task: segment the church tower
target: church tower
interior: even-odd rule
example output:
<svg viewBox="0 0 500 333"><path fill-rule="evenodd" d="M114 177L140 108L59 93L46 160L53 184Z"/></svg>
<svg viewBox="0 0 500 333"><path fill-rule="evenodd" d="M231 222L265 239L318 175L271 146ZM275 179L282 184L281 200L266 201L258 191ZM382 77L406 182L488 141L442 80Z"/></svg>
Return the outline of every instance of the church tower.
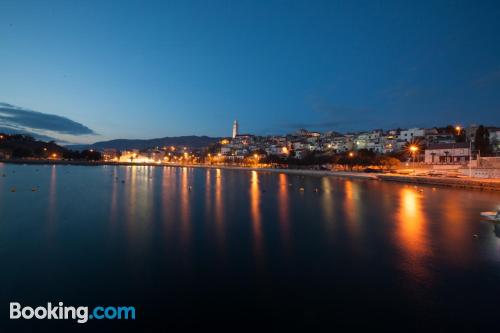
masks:
<svg viewBox="0 0 500 333"><path fill-rule="evenodd" d="M238 124L237 120L234 120L232 130L232 138L234 139L238 134Z"/></svg>

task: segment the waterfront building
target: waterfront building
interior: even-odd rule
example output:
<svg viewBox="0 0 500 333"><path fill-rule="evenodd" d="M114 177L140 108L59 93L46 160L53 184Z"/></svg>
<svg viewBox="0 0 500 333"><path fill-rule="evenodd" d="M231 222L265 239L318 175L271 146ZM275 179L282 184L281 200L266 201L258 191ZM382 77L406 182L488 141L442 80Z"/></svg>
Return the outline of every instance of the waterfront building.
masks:
<svg viewBox="0 0 500 333"><path fill-rule="evenodd" d="M492 151L495 153L499 153L500 151L500 128L496 127L488 127L489 135L489 140L492 147Z"/></svg>
<svg viewBox="0 0 500 333"><path fill-rule="evenodd" d="M165 151L157 149L149 149L147 152L145 157L151 161L157 162L163 160L165 156Z"/></svg>
<svg viewBox="0 0 500 333"><path fill-rule="evenodd" d="M106 161L118 160L118 151L115 149L103 149L102 152L102 158Z"/></svg>
<svg viewBox="0 0 500 333"><path fill-rule="evenodd" d="M470 155L470 147L469 143L463 142L461 143L453 143L431 144L425 151L425 164L465 164L469 161Z"/></svg>
<svg viewBox="0 0 500 333"><path fill-rule="evenodd" d="M12 152L10 150L4 149L0 149L0 158L3 159L9 159L11 156Z"/></svg>

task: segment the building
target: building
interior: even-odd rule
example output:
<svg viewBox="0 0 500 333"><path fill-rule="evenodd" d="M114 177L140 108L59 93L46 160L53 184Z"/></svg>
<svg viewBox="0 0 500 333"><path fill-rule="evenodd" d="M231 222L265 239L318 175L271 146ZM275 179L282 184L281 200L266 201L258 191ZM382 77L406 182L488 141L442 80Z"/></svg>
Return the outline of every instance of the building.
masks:
<svg viewBox="0 0 500 333"><path fill-rule="evenodd" d="M442 144L446 143L447 144L451 144L456 142L456 140L453 134L445 133L432 133L430 134L426 134L425 139L426 143L429 144Z"/></svg>
<svg viewBox="0 0 500 333"><path fill-rule="evenodd" d="M469 161L470 155L470 147L469 143L462 142L464 143L453 143L431 144L425 151L425 164L465 164Z"/></svg>
<svg viewBox="0 0 500 333"><path fill-rule="evenodd" d="M111 148L107 149L103 149L102 152L102 158L106 161L110 161L115 160L116 162L119 158L119 153L116 149L112 149Z"/></svg>
<svg viewBox="0 0 500 333"><path fill-rule="evenodd" d="M403 141L410 142L417 138L423 138L425 135L425 129L419 128L412 128L405 130L401 130L398 139Z"/></svg>
<svg viewBox="0 0 500 333"><path fill-rule="evenodd" d="M238 124L237 120L234 120L232 130L232 136L233 140L238 134L239 127Z"/></svg>
<svg viewBox="0 0 500 333"><path fill-rule="evenodd" d="M479 126L476 124L472 124L470 125L464 129L466 134L466 141L470 141L474 143L475 142L475 138L476 132Z"/></svg>
<svg viewBox="0 0 500 333"><path fill-rule="evenodd" d="M488 128L489 134L489 140L492 147L493 152L496 154L500 152L500 128L496 127L490 127Z"/></svg>
<svg viewBox="0 0 500 333"><path fill-rule="evenodd" d="M12 152L10 150L6 149L0 149L0 159L9 159L11 156Z"/></svg>

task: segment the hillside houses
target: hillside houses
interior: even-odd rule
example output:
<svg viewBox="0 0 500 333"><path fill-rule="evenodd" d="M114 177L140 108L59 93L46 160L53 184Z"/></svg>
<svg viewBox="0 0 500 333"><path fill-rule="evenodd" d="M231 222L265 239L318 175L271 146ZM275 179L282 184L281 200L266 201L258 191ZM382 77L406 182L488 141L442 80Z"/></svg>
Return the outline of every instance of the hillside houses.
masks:
<svg viewBox="0 0 500 333"><path fill-rule="evenodd" d="M385 130L381 129L360 132L340 133L332 131L324 132L309 131L304 129L285 135L277 135L259 136L251 134L241 134L235 133L234 137L222 138L212 150L212 158L228 161L236 161L256 157L274 156L281 159L288 158L302 159L310 155L323 156L352 153L362 150L372 151L378 154L400 154L400 156L421 155L417 160L432 164L455 163L465 163L470 157L469 145L472 145L478 126L472 125L465 128L448 126L444 127L396 129ZM145 150L130 150L121 152L109 151L104 152L104 158L108 160L115 159L121 161L182 161L200 158L206 153L208 147L192 151L187 147L157 147ZM500 153L500 127L488 127L490 141L493 153ZM415 150L410 154L410 147Z"/></svg>

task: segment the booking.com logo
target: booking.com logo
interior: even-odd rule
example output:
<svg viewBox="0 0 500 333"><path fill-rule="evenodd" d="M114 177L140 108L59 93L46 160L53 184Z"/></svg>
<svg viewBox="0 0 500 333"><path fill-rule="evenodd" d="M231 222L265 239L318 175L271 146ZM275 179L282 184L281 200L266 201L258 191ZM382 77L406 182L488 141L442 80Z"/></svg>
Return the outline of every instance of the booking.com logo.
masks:
<svg viewBox="0 0 500 333"><path fill-rule="evenodd" d="M70 319L75 320L79 323L86 323L89 319L104 320L102 319L113 320L136 320L135 307L131 306L109 306L105 307L101 306L96 306L90 312L88 307L84 306L80 306L76 307L72 306L64 306L63 302L59 302L57 306L53 306L49 301L46 306L39 306L34 308L29 306L22 307L20 303L16 302L10 302L10 319L33 319L66 320Z"/></svg>

